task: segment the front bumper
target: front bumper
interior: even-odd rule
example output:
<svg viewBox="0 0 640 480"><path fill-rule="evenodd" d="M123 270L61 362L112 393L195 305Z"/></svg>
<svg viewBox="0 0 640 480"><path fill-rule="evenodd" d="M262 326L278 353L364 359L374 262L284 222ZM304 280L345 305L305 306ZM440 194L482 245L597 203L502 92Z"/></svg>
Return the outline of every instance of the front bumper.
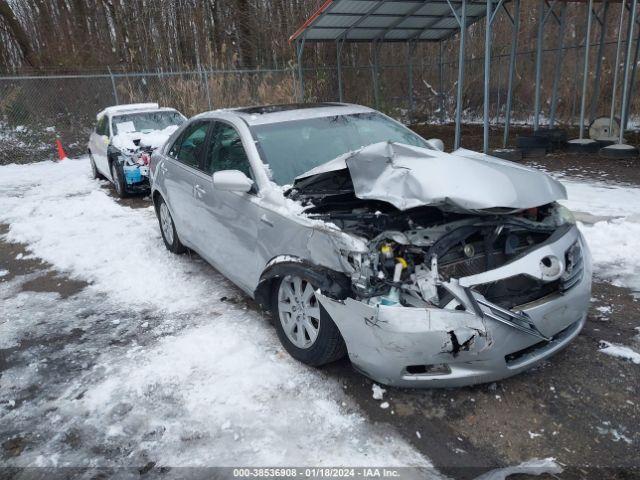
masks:
<svg viewBox="0 0 640 480"><path fill-rule="evenodd" d="M319 301L337 325L346 343L350 358L355 367L379 383L407 387L455 387L495 381L514 375L535 365L559 351L578 335L585 323L591 295L591 260L587 245L577 228L573 227L558 239L543 245L510 263L476 278L468 277L459 279L453 287L460 293L459 300L465 305L465 311L395 306L371 305L352 299L340 301L318 294ZM566 253L577 242L582 246L583 272L580 279L565 291L556 293L512 310L533 323L537 335L496 319L496 312L481 294L473 291L473 286L489 278L507 278L521 274L540 276L539 266L542 259L550 254L563 259Z"/></svg>

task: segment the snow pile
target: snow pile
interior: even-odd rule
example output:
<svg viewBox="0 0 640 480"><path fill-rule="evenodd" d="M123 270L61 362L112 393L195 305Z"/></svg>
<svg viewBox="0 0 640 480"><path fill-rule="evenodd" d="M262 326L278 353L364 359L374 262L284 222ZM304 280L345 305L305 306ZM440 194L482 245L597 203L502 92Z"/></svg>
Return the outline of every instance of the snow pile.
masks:
<svg viewBox="0 0 640 480"><path fill-rule="evenodd" d="M640 365L640 353L637 352L629 347L623 345L611 343L606 341L600 341L600 347L599 352L604 353L608 355L628 360L636 364Z"/></svg>
<svg viewBox="0 0 640 480"><path fill-rule="evenodd" d="M143 465L152 460L157 466L284 465L414 465L430 467L430 462L394 433L368 424L363 416L352 406L337 382L292 360L282 349L273 330L262 314L247 308L242 302L222 302L221 297L240 297L240 292L201 260L171 255L163 246L152 207L135 210L115 203L90 176L89 162L85 160L0 167L0 222L10 224L7 239L26 243L30 252L70 275L92 283L79 294L62 301L55 294L23 293L11 282L0 283L0 296L5 314L0 319L1 348L11 348L27 337L27 367L13 366L4 371L0 402L11 407L0 411L0 423L17 431L32 432L35 443L9 462L15 466L112 466ZM16 403L17 393L27 392L32 385L47 386L47 394ZM57 345L51 338L60 338L57 351L41 354Z"/></svg>
<svg viewBox="0 0 640 480"><path fill-rule="evenodd" d="M594 217L595 223L579 225L586 238L592 253L595 273L598 277L610 281L615 285L627 287L640 292L640 221L640 188L596 183L592 184L570 180L562 180L568 191L568 200L561 202L574 211L587 213Z"/></svg>
<svg viewBox="0 0 640 480"><path fill-rule="evenodd" d="M161 130L157 130L146 132L123 132L113 137L112 141L113 145L121 150L135 150L139 147L135 146L134 140L140 140L140 146L150 147L154 149L161 147L168 139L180 126L172 125Z"/></svg>
<svg viewBox="0 0 640 480"><path fill-rule="evenodd" d="M374 383L373 385L372 383L372 395L373 399L378 400L383 400L384 394L386 393L386 389L385 389Z"/></svg>

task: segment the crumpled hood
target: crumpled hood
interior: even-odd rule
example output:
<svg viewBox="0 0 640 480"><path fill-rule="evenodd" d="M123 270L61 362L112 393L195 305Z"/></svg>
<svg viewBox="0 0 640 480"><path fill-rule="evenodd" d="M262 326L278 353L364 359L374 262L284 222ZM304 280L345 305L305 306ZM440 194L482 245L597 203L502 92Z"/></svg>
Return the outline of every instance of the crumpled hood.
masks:
<svg viewBox="0 0 640 480"><path fill-rule="evenodd" d="M465 210L480 210L497 208L522 209L535 207L566 198L566 190L562 184L543 172L511 162L468 150L462 149L449 153L396 143L380 142L345 154L299 176L296 181L323 173L341 170L348 168L354 187L354 192L357 198L386 201L401 210L422 206L450 206Z"/></svg>
<svg viewBox="0 0 640 480"><path fill-rule="evenodd" d="M154 130L146 133L140 132L124 132L114 136L112 142L114 146L121 150L129 150L134 151L140 148L134 144L134 140L140 140L140 146L144 146L156 149L162 146L168 139L179 127L178 125L172 125L160 130Z"/></svg>

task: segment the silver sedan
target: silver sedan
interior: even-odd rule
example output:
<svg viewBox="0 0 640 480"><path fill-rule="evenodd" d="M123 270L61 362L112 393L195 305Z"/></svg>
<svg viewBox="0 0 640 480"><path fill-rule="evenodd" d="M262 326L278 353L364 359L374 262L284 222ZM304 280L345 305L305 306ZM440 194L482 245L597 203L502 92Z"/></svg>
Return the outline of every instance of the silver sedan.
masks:
<svg viewBox="0 0 640 480"><path fill-rule="evenodd" d="M542 172L467 150L444 153L441 140L426 140L385 115L365 107L341 104L309 104L254 107L209 112L196 116L180 128L151 159L152 196L166 247L176 254L193 249L272 314L280 341L293 358L317 367L348 355L354 367L382 384L417 387L451 387L498 380L530 368L565 347L583 328L590 299L591 267L589 251L568 210L557 202L567 197L562 185Z"/></svg>

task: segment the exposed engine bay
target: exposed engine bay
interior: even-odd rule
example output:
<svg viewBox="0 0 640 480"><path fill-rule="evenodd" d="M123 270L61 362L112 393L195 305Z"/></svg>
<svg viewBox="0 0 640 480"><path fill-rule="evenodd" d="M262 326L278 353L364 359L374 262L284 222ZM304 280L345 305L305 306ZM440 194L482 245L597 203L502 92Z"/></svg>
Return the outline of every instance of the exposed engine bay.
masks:
<svg viewBox="0 0 640 480"><path fill-rule="evenodd" d="M533 208L521 209L494 209L467 211L453 205L423 206L402 210L384 201L359 199L355 196L353 184L348 170L340 170L301 179L287 192L287 196L302 203L308 217L334 224L343 231L365 239L368 246L368 253L342 252L351 268L353 295L369 304L395 305L420 307L431 306L458 310L464 308L444 285L451 280L472 276L504 265L546 241L566 224L571 224L571 213L556 202ZM555 270L559 271L558 266L549 264L548 278L537 278L523 275L475 287L489 300L504 308L510 308L541 298L562 288L562 278L554 279ZM565 260L568 273L570 259Z"/></svg>
<svg viewBox="0 0 640 480"><path fill-rule="evenodd" d="M149 178L149 166L152 153L156 149L150 146L140 145L140 140L134 141L135 148L122 148L114 152L117 161L122 165L123 173L126 184L130 186L143 183L147 183Z"/></svg>

